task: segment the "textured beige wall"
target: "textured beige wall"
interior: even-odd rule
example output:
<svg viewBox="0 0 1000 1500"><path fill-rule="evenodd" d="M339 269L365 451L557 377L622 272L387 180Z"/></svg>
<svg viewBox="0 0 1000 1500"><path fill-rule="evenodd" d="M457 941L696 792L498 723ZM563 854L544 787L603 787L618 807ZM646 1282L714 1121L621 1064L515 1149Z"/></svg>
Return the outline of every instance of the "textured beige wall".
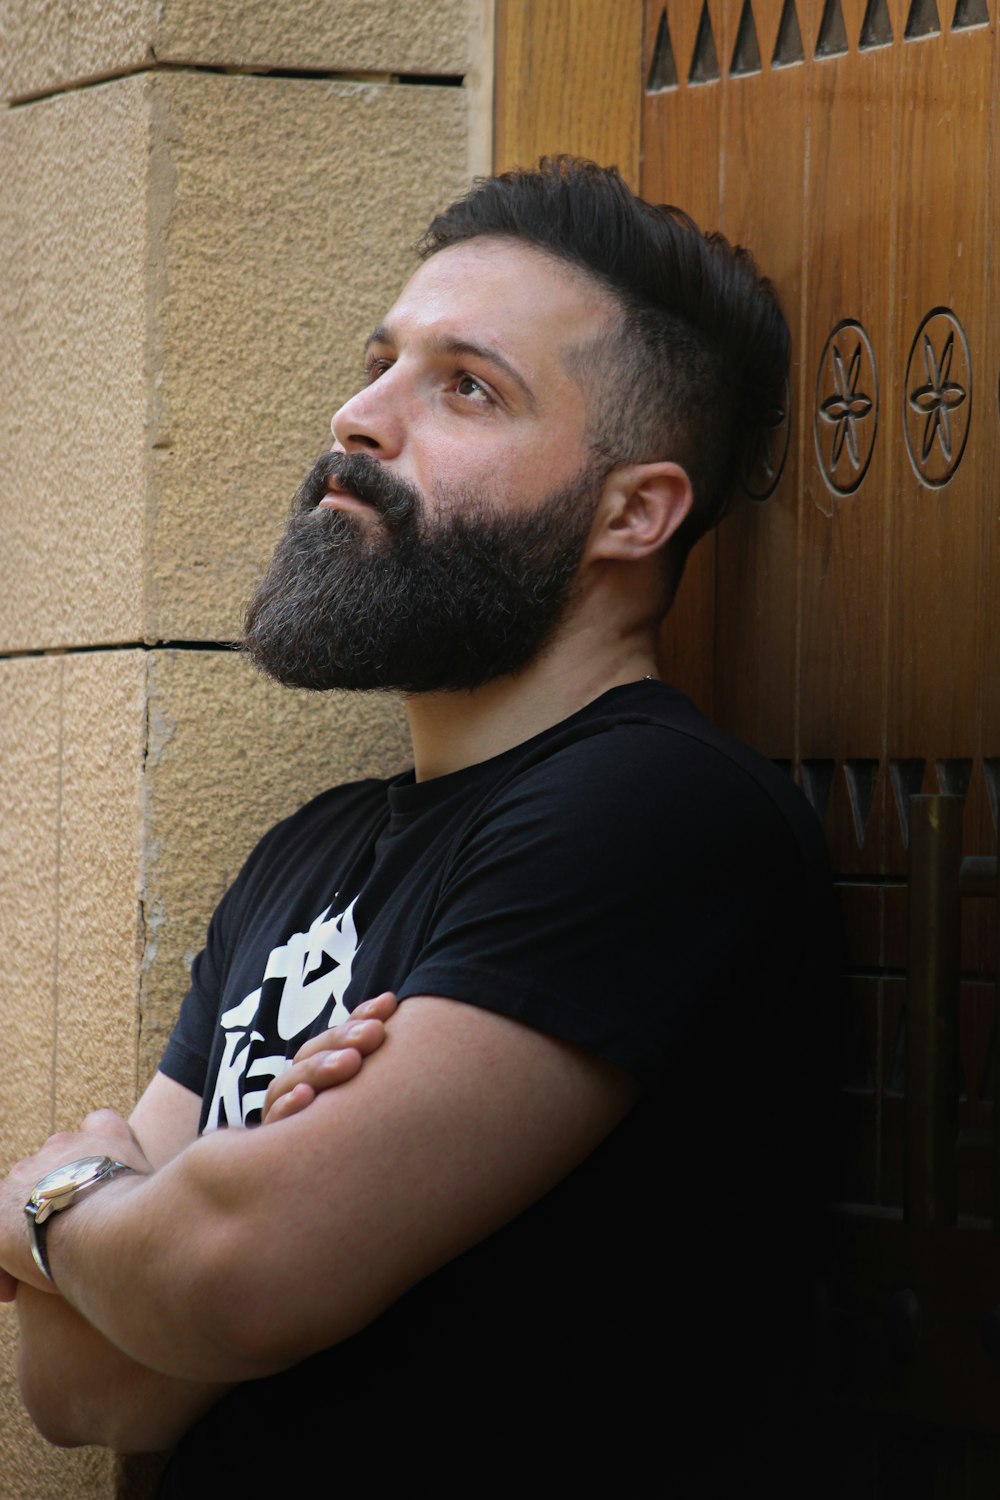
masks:
<svg viewBox="0 0 1000 1500"><path fill-rule="evenodd" d="M0 661L0 757L5 795L0 831L0 949L4 956L0 1066L5 1084L0 1099L0 1168L38 1145L51 1130L76 1123L88 1098L98 1097L127 1111L134 1097L139 959L136 937L138 812L143 742L143 652ZM111 1455L93 1451L68 1454L53 1450L36 1435L21 1410L13 1380L13 1313L0 1308L0 1495L7 1500L41 1500L111 1494L116 1465Z"/></svg>
<svg viewBox="0 0 1000 1500"><path fill-rule="evenodd" d="M0 98L19 98L157 62L370 73L464 74L467 64L466 29L476 0L273 0L5 0L0 9Z"/></svg>
<svg viewBox="0 0 1000 1500"><path fill-rule="evenodd" d="M460 89L154 72L0 112L0 324L11 333L0 344L0 451L7 456L3 521L6 585L0 593L0 650L166 639L232 639L240 612L305 468L328 442L330 413L358 382L362 341L413 264L411 241L436 208L459 192L464 181L466 96Z"/></svg>
<svg viewBox="0 0 1000 1500"><path fill-rule="evenodd" d="M0 5L0 97L22 101L0 111L0 948L5 958L0 1007L0 1169L99 1102L127 1111L154 1069L212 908L257 838L276 819L334 781L398 770L408 753L400 707L387 698L292 694L258 678L222 643L234 637L243 604L307 466L327 442L330 412L356 384L361 343L409 270L409 246L426 221L485 161L488 132L467 88L393 81L391 74L488 75L488 54L468 60L488 36L490 0L286 0L5 0ZM0 1307L0 1500L107 1500L145 1493L136 1469L95 1450L66 1453L44 1445L21 1414L13 1381L13 1312ZM201 65L326 74L309 78L206 72Z"/></svg>
<svg viewBox="0 0 1000 1500"><path fill-rule="evenodd" d="M147 235L145 202L149 155L149 124L140 79L0 113L0 453L2 460L0 650L136 639L141 616L145 398L144 371Z"/></svg>

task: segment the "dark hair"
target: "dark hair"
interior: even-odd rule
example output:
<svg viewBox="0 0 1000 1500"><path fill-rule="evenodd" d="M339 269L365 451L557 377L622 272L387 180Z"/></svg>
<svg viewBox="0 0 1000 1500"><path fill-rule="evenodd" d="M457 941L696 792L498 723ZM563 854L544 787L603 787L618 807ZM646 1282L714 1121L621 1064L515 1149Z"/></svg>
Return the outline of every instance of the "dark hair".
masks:
<svg viewBox="0 0 1000 1500"><path fill-rule="evenodd" d="M478 236L508 236L535 246L586 272L613 294L622 309L622 321L586 350L584 381L590 385L593 446L608 465L671 458L685 467L694 491L693 508L667 547L672 594L691 546L720 519L760 431L780 401L788 361L789 331L770 283L760 275L750 254L717 234L704 234L681 209L647 204L629 189L618 170L568 156L541 159L537 170L519 170L476 180L469 192L432 220L418 248L423 258Z"/></svg>

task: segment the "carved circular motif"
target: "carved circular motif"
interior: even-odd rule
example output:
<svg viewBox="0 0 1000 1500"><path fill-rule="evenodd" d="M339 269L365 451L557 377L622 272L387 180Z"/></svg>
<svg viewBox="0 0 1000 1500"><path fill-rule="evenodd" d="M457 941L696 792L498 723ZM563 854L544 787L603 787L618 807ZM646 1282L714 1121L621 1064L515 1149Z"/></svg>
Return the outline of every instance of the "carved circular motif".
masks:
<svg viewBox="0 0 1000 1500"><path fill-rule="evenodd" d="M904 385L904 430L909 457L919 480L928 487L942 487L951 480L964 454L972 411L972 375L970 351L964 330L952 310L940 306L929 311L917 330L909 354Z"/></svg>
<svg viewBox="0 0 1000 1500"><path fill-rule="evenodd" d="M762 425L748 454L741 473L741 488L750 499L761 502L769 498L777 486L784 469L789 448L791 392L788 376L786 374L781 400Z"/></svg>
<svg viewBox="0 0 1000 1500"><path fill-rule="evenodd" d="M860 486L870 463L878 427L879 394L876 363L870 339L864 327L854 319L844 319L832 330L824 347L817 373L814 418L814 437L820 469L827 484L837 495L853 494Z"/></svg>

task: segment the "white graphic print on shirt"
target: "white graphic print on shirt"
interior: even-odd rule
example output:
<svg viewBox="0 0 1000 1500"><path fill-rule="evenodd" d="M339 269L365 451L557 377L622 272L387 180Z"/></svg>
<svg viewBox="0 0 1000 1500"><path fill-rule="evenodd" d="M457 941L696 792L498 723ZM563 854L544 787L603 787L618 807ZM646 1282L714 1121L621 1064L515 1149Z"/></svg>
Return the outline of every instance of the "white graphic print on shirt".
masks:
<svg viewBox="0 0 1000 1500"><path fill-rule="evenodd" d="M343 912L332 913L330 905L314 920L306 932L295 933L269 954L261 986L219 1017L226 1034L224 1053L219 1067L205 1130L216 1129L220 1124L243 1125L251 1112L262 1108L269 1081L290 1066L290 1059L282 1053L249 1059L253 1044L264 1040L264 1033L254 1028L265 982L272 979L284 980L276 1020L277 1035L286 1042L298 1036L318 1019L327 1004L333 1001L324 1029L346 1020L349 1014L343 1002L359 941L354 922L352 901ZM244 1078L262 1081L262 1086L244 1092Z"/></svg>

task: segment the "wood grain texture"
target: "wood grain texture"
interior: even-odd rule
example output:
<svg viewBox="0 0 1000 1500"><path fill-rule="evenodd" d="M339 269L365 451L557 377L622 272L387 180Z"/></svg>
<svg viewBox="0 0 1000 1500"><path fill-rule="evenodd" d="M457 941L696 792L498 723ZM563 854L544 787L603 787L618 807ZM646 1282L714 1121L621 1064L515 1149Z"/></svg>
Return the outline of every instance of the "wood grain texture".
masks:
<svg viewBox="0 0 1000 1500"><path fill-rule="evenodd" d="M757 4L754 11L762 71L731 78L726 88L719 224L731 241L747 245L778 290L793 339L790 376L791 426L786 463L775 492L763 503L738 497L717 538L715 690L716 707L722 724L770 756L795 759L798 753L795 692L797 661L799 482L804 427L811 405L799 347L803 308L804 178L810 111L810 64L772 67L782 6ZM764 121L781 121L781 128L761 134ZM733 42L727 33L727 56L732 57ZM805 5L801 21L809 23Z"/></svg>
<svg viewBox="0 0 1000 1500"><path fill-rule="evenodd" d="M897 238L896 247L897 318L894 330L893 489L889 582L889 696L887 708L887 750L890 758L926 758L931 788L937 790L941 761L979 761L981 640L989 587L982 578L982 539L995 504L998 451L987 352L994 297L984 272L990 252L990 135L993 39L987 27L931 36L897 48L897 94L907 105L898 112ZM981 853L989 821L985 782L977 773L967 803L966 848ZM897 864L903 853L894 837L889 860ZM926 322L933 308L951 309Z"/></svg>
<svg viewBox="0 0 1000 1500"><path fill-rule="evenodd" d="M605 165L616 164L633 188L639 183L643 0L537 0L498 0L496 14L495 169L534 164L540 155L567 152L591 158Z"/></svg>
<svg viewBox="0 0 1000 1500"><path fill-rule="evenodd" d="M700 7L694 4L668 6L670 34L679 82L678 88L644 93L642 120L643 158L640 193L650 201L671 203L685 209L705 231L719 228L722 115L725 92L721 81L696 84L688 83L697 39ZM681 588L661 631L660 668L663 677L690 695L709 716L717 716L714 689L717 534L713 533L699 541L689 559ZM647 4L644 79L648 78L663 5ZM720 66L726 54L723 27L727 9L715 0L709 2Z"/></svg>
<svg viewBox="0 0 1000 1500"><path fill-rule="evenodd" d="M884 727L886 680L885 579L888 541L889 475L885 431L884 367L892 310L889 248L894 238L889 184L893 171L894 48L863 54L858 48L865 0L842 0L848 53L815 57L809 65L811 107L806 178L805 309L801 336L803 429L801 434L800 629L798 700L800 753L803 759L831 757L837 762L826 828L836 869L850 873L880 871L888 794L884 768ZM868 824L858 817L851 781L842 768L845 760L879 766ZM819 35L822 7L817 0L808 30L811 40ZM847 319L862 327L868 342L851 326L833 334ZM836 416L851 401L858 415ZM856 375L851 366L861 350Z"/></svg>

